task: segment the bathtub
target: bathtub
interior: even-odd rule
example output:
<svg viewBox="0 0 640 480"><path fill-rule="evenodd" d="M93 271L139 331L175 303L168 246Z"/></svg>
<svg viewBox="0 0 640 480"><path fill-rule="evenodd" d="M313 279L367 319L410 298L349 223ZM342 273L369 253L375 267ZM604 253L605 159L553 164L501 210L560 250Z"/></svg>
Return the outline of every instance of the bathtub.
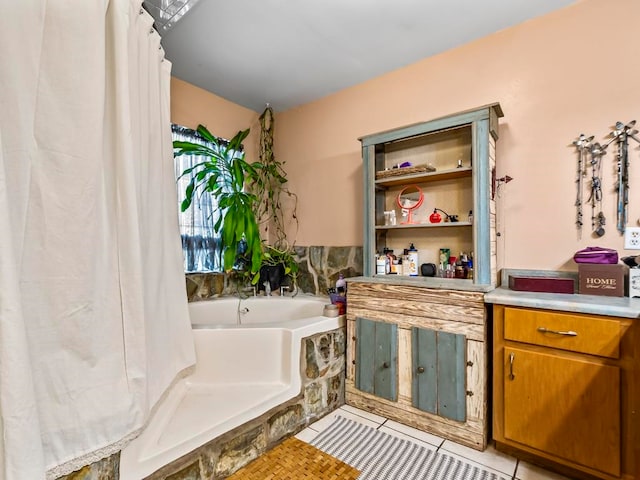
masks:
<svg viewBox="0 0 640 480"><path fill-rule="evenodd" d="M190 303L189 307L196 353L196 366L192 374L178 381L157 407L149 423L139 436L122 450L120 461L120 480L139 480L223 434L253 419L298 395L301 390L301 339L312 335L344 326L344 317L330 318L322 316L322 309L328 300L310 296L292 297L259 297L240 300L231 297L207 301Z"/></svg>

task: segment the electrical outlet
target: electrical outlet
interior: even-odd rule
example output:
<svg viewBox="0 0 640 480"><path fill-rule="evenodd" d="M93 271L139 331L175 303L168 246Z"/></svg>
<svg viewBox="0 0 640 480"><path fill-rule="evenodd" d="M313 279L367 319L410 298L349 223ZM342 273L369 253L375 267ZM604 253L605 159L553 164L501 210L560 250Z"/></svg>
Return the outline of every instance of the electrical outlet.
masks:
<svg viewBox="0 0 640 480"><path fill-rule="evenodd" d="M640 250L640 227L626 227L624 234L624 249L631 250Z"/></svg>

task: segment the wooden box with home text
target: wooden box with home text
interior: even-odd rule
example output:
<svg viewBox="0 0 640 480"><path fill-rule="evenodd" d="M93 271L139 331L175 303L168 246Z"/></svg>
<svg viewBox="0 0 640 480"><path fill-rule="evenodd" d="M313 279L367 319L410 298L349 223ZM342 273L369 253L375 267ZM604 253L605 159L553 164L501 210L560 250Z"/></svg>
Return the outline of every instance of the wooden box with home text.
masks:
<svg viewBox="0 0 640 480"><path fill-rule="evenodd" d="M625 283L628 267L622 264L579 264L579 293L583 294L622 297L625 296Z"/></svg>

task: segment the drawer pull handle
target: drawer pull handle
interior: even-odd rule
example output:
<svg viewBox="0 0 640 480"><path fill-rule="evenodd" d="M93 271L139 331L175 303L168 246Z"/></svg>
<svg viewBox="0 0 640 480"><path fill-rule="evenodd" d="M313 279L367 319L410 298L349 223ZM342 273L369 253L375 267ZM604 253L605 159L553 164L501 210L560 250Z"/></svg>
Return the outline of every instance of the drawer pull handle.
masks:
<svg viewBox="0 0 640 480"><path fill-rule="evenodd" d="M425 372L425 368L421 366L420 365L417 369L417 372L420 373L420 374Z"/></svg>
<svg viewBox="0 0 640 480"><path fill-rule="evenodd" d="M514 380L515 376L513 372L513 365L515 357L515 355L514 353L510 353L509 358L509 380Z"/></svg>
<svg viewBox="0 0 640 480"><path fill-rule="evenodd" d="M549 333L553 334L566 336L570 336L574 337L578 335L577 332L571 331L559 331L548 329L544 327L538 327L537 330L538 331L542 333Z"/></svg>

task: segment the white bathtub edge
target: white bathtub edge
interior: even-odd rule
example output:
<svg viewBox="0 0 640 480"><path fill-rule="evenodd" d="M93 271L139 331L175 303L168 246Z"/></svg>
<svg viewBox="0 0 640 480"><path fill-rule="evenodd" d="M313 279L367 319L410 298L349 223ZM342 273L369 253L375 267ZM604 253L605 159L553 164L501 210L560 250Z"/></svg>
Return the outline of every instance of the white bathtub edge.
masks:
<svg viewBox="0 0 640 480"><path fill-rule="evenodd" d="M345 326L346 320L344 316L338 317L319 317L281 322L278 328L289 331L292 336L290 359L291 381L287 389L263 402L252 409L234 417L170 449L158 452L150 457L144 454L149 451L149 443L157 441L179 403L189 377L182 379L170 393L163 404L158 407L154 417L159 416L162 422L154 422L152 418L147 428L121 451L120 460L120 480L139 480L147 476L223 434L265 413L269 410L296 397L301 393L302 385L300 366L302 339L319 333L332 331ZM265 328L264 324L258 328Z"/></svg>

